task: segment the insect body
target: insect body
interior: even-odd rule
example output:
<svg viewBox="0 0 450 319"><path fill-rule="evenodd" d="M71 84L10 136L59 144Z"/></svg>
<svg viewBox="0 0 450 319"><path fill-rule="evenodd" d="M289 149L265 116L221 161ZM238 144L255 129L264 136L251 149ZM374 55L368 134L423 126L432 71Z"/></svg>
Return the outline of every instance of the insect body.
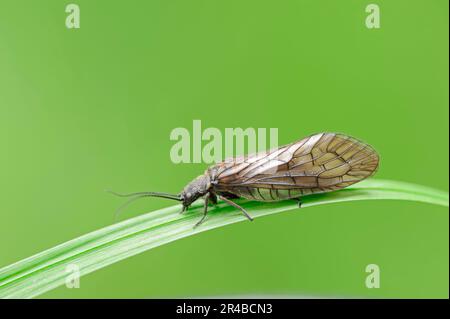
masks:
<svg viewBox="0 0 450 319"><path fill-rule="evenodd" d="M278 201L290 199L299 199L303 196L314 193L320 193L338 190L360 181L374 174L378 166L379 156L373 148L364 143L346 135L334 133L319 133L270 151L229 159L208 168L205 172L190 183L177 195L147 192L131 194L140 197L148 196L161 197L182 201L182 213L195 201L201 197L205 197L204 214L196 226L200 225L206 217L209 202L216 204L218 198L231 205L241 210L248 219L253 220L245 209L234 203L231 199L242 197L250 200L261 201Z"/></svg>

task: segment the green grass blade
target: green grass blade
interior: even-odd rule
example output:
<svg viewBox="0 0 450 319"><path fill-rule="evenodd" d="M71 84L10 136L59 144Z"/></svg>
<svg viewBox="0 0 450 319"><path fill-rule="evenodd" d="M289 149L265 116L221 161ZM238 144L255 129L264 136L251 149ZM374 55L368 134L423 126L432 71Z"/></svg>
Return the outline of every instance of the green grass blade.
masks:
<svg viewBox="0 0 450 319"><path fill-rule="evenodd" d="M244 216L237 210L221 202L215 207L211 207L207 220L200 226L194 229L194 225L202 215L202 201L197 201L186 214L179 215L180 205L173 206L138 216L92 232L0 269L0 298L32 298L64 284L67 276L66 267L72 264L79 266L81 276L87 274L139 253L194 234L230 224L246 220ZM369 180L339 191L322 194L309 195L302 199L302 209L311 206L349 201L368 200L404 200L422 202L449 207L449 193L427 187L403 182L380 180ZM295 200L272 203L264 203L251 201L239 200L238 202L255 218L291 210L298 209L298 204Z"/></svg>

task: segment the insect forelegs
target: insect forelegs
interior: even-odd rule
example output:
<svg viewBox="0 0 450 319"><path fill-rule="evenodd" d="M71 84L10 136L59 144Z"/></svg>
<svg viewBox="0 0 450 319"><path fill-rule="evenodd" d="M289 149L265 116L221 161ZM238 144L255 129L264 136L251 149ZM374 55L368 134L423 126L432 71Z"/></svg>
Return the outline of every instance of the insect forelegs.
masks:
<svg viewBox="0 0 450 319"><path fill-rule="evenodd" d="M217 200L218 196L214 193L209 193L205 194L204 203L204 209L202 218L195 224L194 228L195 228L202 224L207 216L208 210L208 206L209 202L214 203L212 204L217 204ZM228 204L242 211L243 214L251 221L253 221L253 218L249 215L245 209L232 201L223 196L219 196L219 198ZM182 212L187 208L183 207L183 211Z"/></svg>
<svg viewBox="0 0 450 319"><path fill-rule="evenodd" d="M203 222L207 215L208 207L208 203L210 199L210 193L207 193L204 200L204 212L202 217L199 222L196 223L194 227L195 228L201 224Z"/></svg>
<svg viewBox="0 0 450 319"><path fill-rule="evenodd" d="M222 196L219 198L228 204L236 208L240 209L245 216L251 221L253 221L253 218L249 215L245 209L232 201Z"/></svg>
<svg viewBox="0 0 450 319"><path fill-rule="evenodd" d="M215 193L211 192L209 194L209 200L212 204L216 205L218 202L217 195Z"/></svg>

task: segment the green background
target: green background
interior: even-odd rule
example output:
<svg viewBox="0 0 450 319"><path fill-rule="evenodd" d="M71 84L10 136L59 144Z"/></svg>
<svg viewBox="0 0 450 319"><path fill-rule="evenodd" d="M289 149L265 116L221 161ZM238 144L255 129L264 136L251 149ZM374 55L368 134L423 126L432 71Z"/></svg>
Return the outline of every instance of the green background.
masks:
<svg viewBox="0 0 450 319"><path fill-rule="evenodd" d="M122 201L103 192L106 187L123 192L152 190L176 192L205 169L207 164L173 164L168 155L173 144L168 135L176 126L191 129L193 119L201 119L203 127L278 127L280 145L320 131L340 131L370 142L383 158L376 177L419 183L448 191L448 131L448 1L375 1L381 7L381 29L371 31L365 27L365 7L371 1L287 1L236 0L232 1L167 0L137 1L76 0L81 9L81 30L70 30L65 27L67 1L38 1L0 0L0 267L80 235L112 223L114 211ZM59 288L42 296L51 298L156 297L271 295L367 297L449 297L449 225L447 208L408 202L376 201L343 203L280 214L207 232L160 247L83 277L80 289ZM123 219L173 204L162 199L147 199L129 208ZM381 289L365 288L366 264L377 263L381 269Z"/></svg>

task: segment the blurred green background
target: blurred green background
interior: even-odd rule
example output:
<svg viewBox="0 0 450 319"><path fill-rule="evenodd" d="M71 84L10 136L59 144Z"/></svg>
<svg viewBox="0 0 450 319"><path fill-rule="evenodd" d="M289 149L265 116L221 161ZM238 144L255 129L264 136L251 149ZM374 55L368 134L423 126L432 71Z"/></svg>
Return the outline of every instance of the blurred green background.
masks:
<svg viewBox="0 0 450 319"><path fill-rule="evenodd" d="M230 1L168 0L136 1L76 0L81 10L81 29L71 31L65 27L67 1L54 0L38 1L0 0L0 267L113 222L114 211L122 201L103 192L106 187L123 192L154 190L177 193L186 183L206 169L206 164L173 164L169 158L171 130L179 126L191 129L193 119L201 119L203 127L278 127L280 145L320 131L341 131L371 143L383 157L377 177L419 183L448 191L448 131L448 0L376 1L381 10L381 30L365 28L366 6L370 1L234 0ZM82 278L80 289L59 288L42 296L47 298L158 297L270 295L365 297L449 297L449 216L447 208L408 202L378 201L345 203L290 212L221 228L166 245L126 260ZM174 204L161 199L147 199L127 209L124 218ZM381 267L381 289L365 288L365 265L373 263Z"/></svg>

